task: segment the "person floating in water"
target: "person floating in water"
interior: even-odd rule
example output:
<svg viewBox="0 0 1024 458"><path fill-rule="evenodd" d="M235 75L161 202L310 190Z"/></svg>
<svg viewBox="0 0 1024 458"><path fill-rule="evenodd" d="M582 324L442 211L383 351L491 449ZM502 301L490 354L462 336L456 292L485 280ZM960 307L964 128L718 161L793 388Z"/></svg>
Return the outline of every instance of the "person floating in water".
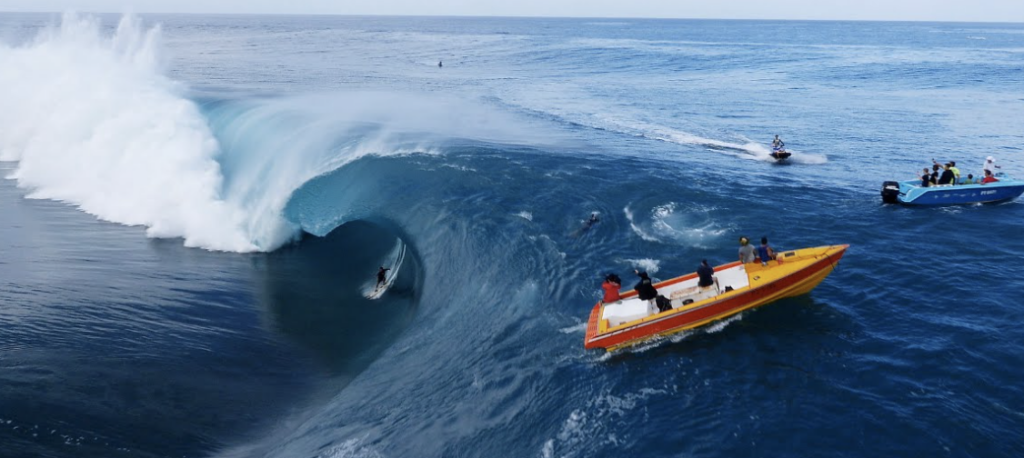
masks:
<svg viewBox="0 0 1024 458"><path fill-rule="evenodd" d="M588 228L599 222L599 217L597 212L593 212L590 216L588 220L585 224L585 227Z"/></svg>
<svg viewBox="0 0 1024 458"><path fill-rule="evenodd" d="M380 289L386 280L386 272L391 269L380 266L377 275L377 280L376 289Z"/></svg>
<svg viewBox="0 0 1024 458"><path fill-rule="evenodd" d="M438 66L439 68L443 67L442 61L439 61Z"/></svg>

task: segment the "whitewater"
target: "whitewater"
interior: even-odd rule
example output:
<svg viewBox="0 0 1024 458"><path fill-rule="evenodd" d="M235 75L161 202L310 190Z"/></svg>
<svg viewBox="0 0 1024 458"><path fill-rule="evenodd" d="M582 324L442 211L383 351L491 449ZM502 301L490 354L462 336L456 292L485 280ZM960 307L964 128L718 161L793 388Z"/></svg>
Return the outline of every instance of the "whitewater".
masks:
<svg viewBox="0 0 1024 458"><path fill-rule="evenodd" d="M0 226L0 457L505 457L958 456L1014 457L1024 454L1023 331L1013 324L1019 310L1022 203L916 210L882 205L878 193L882 181L909 178L933 160L956 160L967 173L994 154L1010 176L1024 176L1020 125L1024 29L1018 24L289 16L0 14ZM813 292L617 354L583 350L586 321L606 273L617 273L631 289L638 268L661 280L692 272L703 258L716 265L735 260L738 237L768 237L777 249L847 243L852 246L837 270ZM380 266L392 268L391 284L380 297L366 298ZM795 155L779 165L767 153L777 133Z"/></svg>
<svg viewBox="0 0 1024 458"><path fill-rule="evenodd" d="M513 143L525 140L529 125L462 101L424 95L382 92L334 93L273 99L220 102L207 117L187 94L186 86L165 76L160 25L148 27L136 16L123 16L111 36L104 33L97 18L66 12L58 26L49 26L24 45L3 47L4 66L0 79L5 88L0 160L18 162L10 177L30 191L29 197L65 201L102 219L123 224L146 226L148 237L183 238L185 246L234 252L271 251L298 238L299 228L281 215L291 193L303 183L365 155L430 154L436 142L453 137ZM553 135L533 131L530 142L554 141ZM271 134L263 129L270 123L279 127ZM336 126L349 126L352 132L337 132ZM223 140L216 138L210 126L218 128Z"/></svg>

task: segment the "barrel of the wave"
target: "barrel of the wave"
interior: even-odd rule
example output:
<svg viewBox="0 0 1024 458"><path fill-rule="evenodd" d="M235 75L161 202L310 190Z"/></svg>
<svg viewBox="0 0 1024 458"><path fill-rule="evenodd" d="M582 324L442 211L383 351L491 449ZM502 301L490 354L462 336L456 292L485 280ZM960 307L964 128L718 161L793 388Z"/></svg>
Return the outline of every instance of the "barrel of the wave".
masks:
<svg viewBox="0 0 1024 458"><path fill-rule="evenodd" d="M850 245L835 245L801 249L779 253L775 259L764 264L735 262L714 267L717 286L699 287L697 273L691 273L655 284L658 293L670 299L671 308L661 312L638 298L635 291L625 292L617 302L595 304L589 319L584 344L586 349L601 348L611 351L709 324L747 310L785 298L807 294L825 279L836 267Z"/></svg>

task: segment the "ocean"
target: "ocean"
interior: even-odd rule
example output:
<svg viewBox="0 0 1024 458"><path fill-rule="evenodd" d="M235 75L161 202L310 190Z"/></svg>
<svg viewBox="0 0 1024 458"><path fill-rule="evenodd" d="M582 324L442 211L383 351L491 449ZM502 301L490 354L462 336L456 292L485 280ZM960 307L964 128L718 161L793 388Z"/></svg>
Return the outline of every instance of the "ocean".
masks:
<svg viewBox="0 0 1024 458"><path fill-rule="evenodd" d="M882 181L912 178L935 158L978 176L985 157L994 155L1007 176L1024 177L1024 24L412 17L24 14L0 13L0 256L0 457L839 457L1020 457L1024 453L1024 330L1021 325L1024 201L934 209L882 205ZM810 294L755 309L709 326L618 353L583 350L585 323L607 273L618 273L631 288L637 267L662 280L736 259L739 237L768 238L777 249L851 244L837 270ZM379 265L393 268L394 284L377 300L368 299ZM775 134L795 153L788 165L777 165L768 155Z"/></svg>

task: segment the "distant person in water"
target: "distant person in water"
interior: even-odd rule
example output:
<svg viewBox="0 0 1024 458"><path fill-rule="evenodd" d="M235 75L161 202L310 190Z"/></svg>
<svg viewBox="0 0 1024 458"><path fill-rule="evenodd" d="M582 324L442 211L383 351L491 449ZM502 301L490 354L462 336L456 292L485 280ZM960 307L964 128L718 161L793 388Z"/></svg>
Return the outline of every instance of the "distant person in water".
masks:
<svg viewBox="0 0 1024 458"><path fill-rule="evenodd" d="M386 272L391 269L380 266L377 275L377 281L376 288L380 288L384 284L386 280Z"/></svg>
<svg viewBox="0 0 1024 458"><path fill-rule="evenodd" d="M586 223L584 225L588 228L599 222L599 217L597 212L593 212Z"/></svg>
<svg viewBox="0 0 1024 458"><path fill-rule="evenodd" d="M443 67L442 61L439 61L438 66L439 68Z"/></svg>

